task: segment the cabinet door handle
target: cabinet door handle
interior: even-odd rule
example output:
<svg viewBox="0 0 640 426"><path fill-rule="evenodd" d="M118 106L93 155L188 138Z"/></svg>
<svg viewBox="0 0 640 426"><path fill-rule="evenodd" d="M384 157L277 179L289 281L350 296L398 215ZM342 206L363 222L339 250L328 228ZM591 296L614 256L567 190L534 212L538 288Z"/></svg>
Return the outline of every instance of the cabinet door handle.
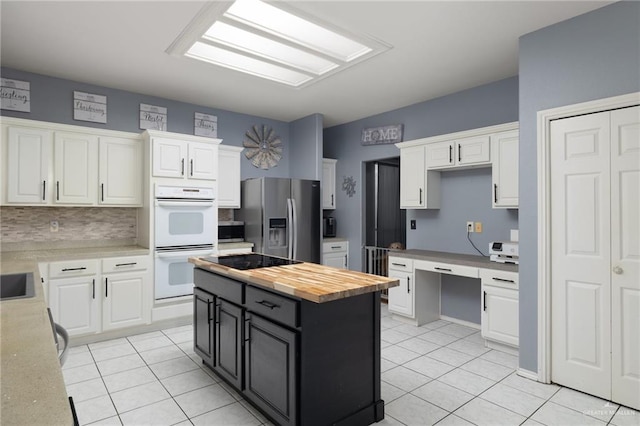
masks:
<svg viewBox="0 0 640 426"><path fill-rule="evenodd" d="M331 194L331 206L334 206L334 194Z"/></svg>
<svg viewBox="0 0 640 426"><path fill-rule="evenodd" d="M138 263L136 262L131 262L129 263L122 263L114 265L117 267L128 266L134 266Z"/></svg>
<svg viewBox="0 0 640 426"><path fill-rule="evenodd" d="M498 201L498 185L496 184L494 184L494 203L497 203Z"/></svg>
<svg viewBox="0 0 640 426"><path fill-rule="evenodd" d="M345 269L346 269L348 265L348 255L345 255L345 265L344 263Z"/></svg>
<svg viewBox="0 0 640 426"><path fill-rule="evenodd" d="M211 300L207 302L207 315L208 323L210 324L213 319L211 315L211 308L213 304L213 300Z"/></svg>
<svg viewBox="0 0 640 426"><path fill-rule="evenodd" d="M245 338L244 340L245 342L249 342L251 338L250 333L251 328L250 326L250 322L251 318L249 314L248 313L244 320L245 330L244 329L245 334Z"/></svg>
<svg viewBox="0 0 640 426"><path fill-rule="evenodd" d="M101 201L104 202L104 183L102 183L101 186Z"/></svg>
<svg viewBox="0 0 640 426"><path fill-rule="evenodd" d="M56 200L59 200L59 181L56 181Z"/></svg>
<svg viewBox="0 0 640 426"><path fill-rule="evenodd" d="M191 159L190 162L190 176L193 176L193 159Z"/></svg>
<svg viewBox="0 0 640 426"><path fill-rule="evenodd" d="M220 323L220 304L215 304L214 315L214 320L216 325Z"/></svg>
<svg viewBox="0 0 640 426"><path fill-rule="evenodd" d="M452 163L453 161L453 145L450 144L449 147L449 163Z"/></svg>
<svg viewBox="0 0 640 426"><path fill-rule="evenodd" d="M256 301L256 303L260 304L269 308L270 309L279 308L280 306L271 302L264 300L260 301Z"/></svg>
<svg viewBox="0 0 640 426"><path fill-rule="evenodd" d="M62 272L75 271L85 270L88 268L84 267L79 267L75 268L64 268L63 267Z"/></svg>
<svg viewBox="0 0 640 426"><path fill-rule="evenodd" d="M105 278L105 298L108 298L108 278Z"/></svg>
<svg viewBox="0 0 640 426"><path fill-rule="evenodd" d="M451 272L452 270L448 268L435 267L434 269L441 271Z"/></svg>
<svg viewBox="0 0 640 426"><path fill-rule="evenodd" d="M392 265L397 266L407 267L406 266L406 264L403 264L392 262Z"/></svg>
<svg viewBox="0 0 640 426"><path fill-rule="evenodd" d="M410 291L410 277L407 277L407 292L409 295Z"/></svg>
<svg viewBox="0 0 640 426"><path fill-rule="evenodd" d="M184 176L184 171L185 161L183 157L181 160L181 176Z"/></svg>
<svg viewBox="0 0 640 426"><path fill-rule="evenodd" d="M95 279L93 279L92 282L92 299L95 299Z"/></svg>
<svg viewBox="0 0 640 426"><path fill-rule="evenodd" d="M43 183L43 191L42 200L45 201L46 201L46 180L44 180Z"/></svg>
<svg viewBox="0 0 640 426"><path fill-rule="evenodd" d="M461 160L461 144L458 144L458 162L462 161Z"/></svg>
<svg viewBox="0 0 640 426"><path fill-rule="evenodd" d="M493 280L501 282L515 283L515 281L513 280L505 279L494 277L492 277Z"/></svg>
<svg viewBox="0 0 640 426"><path fill-rule="evenodd" d="M419 190L419 204L422 204L422 196L423 190L421 187Z"/></svg>
<svg viewBox="0 0 640 426"><path fill-rule="evenodd" d="M486 291L483 291L483 311L486 311L487 307L486 300Z"/></svg>

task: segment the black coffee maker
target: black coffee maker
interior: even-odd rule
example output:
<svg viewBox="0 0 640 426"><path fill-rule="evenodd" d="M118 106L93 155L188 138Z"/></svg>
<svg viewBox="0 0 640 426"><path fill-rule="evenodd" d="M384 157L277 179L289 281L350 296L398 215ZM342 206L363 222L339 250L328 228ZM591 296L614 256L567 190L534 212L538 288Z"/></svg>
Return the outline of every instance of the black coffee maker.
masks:
<svg viewBox="0 0 640 426"><path fill-rule="evenodd" d="M336 222L335 218L331 217L325 217L323 220L323 237L327 238L331 238L336 237Z"/></svg>

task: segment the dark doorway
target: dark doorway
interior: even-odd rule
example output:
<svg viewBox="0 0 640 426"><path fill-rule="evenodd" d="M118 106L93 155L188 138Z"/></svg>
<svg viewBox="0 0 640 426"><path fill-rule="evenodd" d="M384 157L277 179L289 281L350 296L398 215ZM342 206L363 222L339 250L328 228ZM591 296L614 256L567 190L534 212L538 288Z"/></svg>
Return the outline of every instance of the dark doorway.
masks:
<svg viewBox="0 0 640 426"><path fill-rule="evenodd" d="M365 215L366 245L370 246L386 248L393 242L399 242L406 247L406 211L400 209L400 166L399 157L365 162L366 180L366 210Z"/></svg>

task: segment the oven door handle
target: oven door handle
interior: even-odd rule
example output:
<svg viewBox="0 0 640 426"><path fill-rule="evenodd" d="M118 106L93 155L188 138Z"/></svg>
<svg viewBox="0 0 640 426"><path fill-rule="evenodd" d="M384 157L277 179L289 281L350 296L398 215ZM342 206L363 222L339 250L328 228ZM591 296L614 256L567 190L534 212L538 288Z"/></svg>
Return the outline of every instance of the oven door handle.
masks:
<svg viewBox="0 0 640 426"><path fill-rule="evenodd" d="M156 200L156 206L171 207L213 207L213 200L209 200L203 201L205 200L195 201L172 201Z"/></svg>
<svg viewBox="0 0 640 426"><path fill-rule="evenodd" d="M212 251L181 251L177 252L156 252L155 257L158 258L171 258L190 257L207 256L212 255L216 252Z"/></svg>

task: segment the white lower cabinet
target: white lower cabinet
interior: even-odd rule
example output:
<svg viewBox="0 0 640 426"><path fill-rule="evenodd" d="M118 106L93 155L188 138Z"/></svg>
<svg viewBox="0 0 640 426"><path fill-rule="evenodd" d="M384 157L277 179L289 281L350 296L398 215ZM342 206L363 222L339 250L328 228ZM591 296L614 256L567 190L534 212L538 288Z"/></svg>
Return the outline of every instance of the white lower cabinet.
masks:
<svg viewBox="0 0 640 426"><path fill-rule="evenodd" d="M411 290L415 290L414 274L390 269L389 272L389 277L394 278L399 280L399 286L395 287L389 288L388 293L388 308L390 312L400 314L412 318L414 317L414 302L415 300Z"/></svg>
<svg viewBox="0 0 640 426"><path fill-rule="evenodd" d="M130 257L103 259L101 269L99 259L75 261L53 262L49 264L48 300L54 320L65 328L71 336L83 335L149 323L151 319L151 281L149 277L149 270L150 261L148 256L134 256Z"/></svg>
<svg viewBox="0 0 640 426"><path fill-rule="evenodd" d="M516 347L519 345L519 306L518 277L517 273L480 269L480 275L482 286L482 308L481 331L482 337L488 341L492 341Z"/></svg>
<svg viewBox="0 0 640 426"><path fill-rule="evenodd" d="M348 269L348 241L334 242L326 241L323 242L322 263L324 265L344 269Z"/></svg>

